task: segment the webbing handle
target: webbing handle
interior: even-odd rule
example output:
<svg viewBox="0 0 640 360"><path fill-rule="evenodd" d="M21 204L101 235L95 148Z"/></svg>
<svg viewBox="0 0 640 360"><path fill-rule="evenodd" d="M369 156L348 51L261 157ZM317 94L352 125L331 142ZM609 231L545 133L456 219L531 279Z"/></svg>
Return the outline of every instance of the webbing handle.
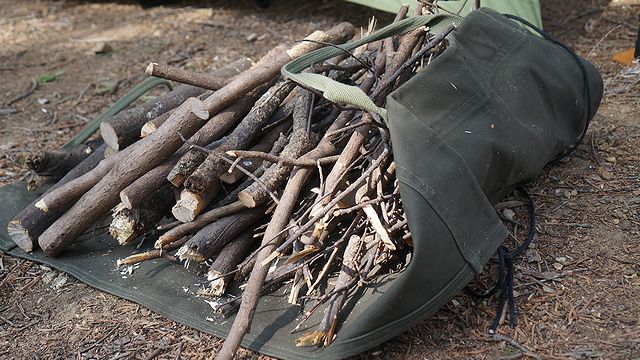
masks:
<svg viewBox="0 0 640 360"><path fill-rule="evenodd" d="M315 90L323 94L324 98L335 103L351 105L370 112L380 115L386 123L387 113L385 108L379 107L358 87L341 83L319 74L309 73L302 73L302 71L312 65L326 60L366 44L390 37L402 34L422 26L428 26L432 32L440 32L461 19L459 16L450 14L432 14L434 15L412 17L395 22L364 37L335 47L325 47L311 52L286 64L281 70L283 77L291 80L306 88Z"/></svg>

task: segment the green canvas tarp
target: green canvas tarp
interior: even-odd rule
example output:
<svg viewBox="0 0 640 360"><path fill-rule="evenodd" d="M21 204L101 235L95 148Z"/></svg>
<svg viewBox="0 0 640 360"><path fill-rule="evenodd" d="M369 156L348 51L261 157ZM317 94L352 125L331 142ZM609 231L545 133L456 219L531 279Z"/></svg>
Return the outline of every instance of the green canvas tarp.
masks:
<svg viewBox="0 0 640 360"><path fill-rule="evenodd" d="M602 80L591 65L574 57L559 46L525 31L521 26L492 10L484 9L468 16L450 37L451 46L425 70L388 97L391 134L405 208L414 210L408 216L414 239L426 239L424 244L415 246L413 257L404 271L383 276L356 291L346 305L342 324L335 340L329 347L318 350L295 347L295 339L318 324L321 314L316 313L299 332L290 333L301 317L302 308L287 303L285 288L261 299L251 328L241 345L266 354L289 359L337 359L357 354L396 336L424 319L443 305L477 273L507 234L490 206L518 183L532 179L548 161L576 142L599 103L602 92ZM26 192L22 183L0 188L3 210L0 214L0 249L10 254L40 262L64 271L94 287L138 303L175 321L221 337L226 335L233 320L216 317L208 299L196 297L197 288L207 280L195 269L185 269L179 264L157 259L144 263L129 273L116 270L116 260L138 251L133 247L118 246L110 236L99 231L87 232L58 258L47 258L42 252L24 253L11 242L5 230L9 219L38 195Z"/></svg>

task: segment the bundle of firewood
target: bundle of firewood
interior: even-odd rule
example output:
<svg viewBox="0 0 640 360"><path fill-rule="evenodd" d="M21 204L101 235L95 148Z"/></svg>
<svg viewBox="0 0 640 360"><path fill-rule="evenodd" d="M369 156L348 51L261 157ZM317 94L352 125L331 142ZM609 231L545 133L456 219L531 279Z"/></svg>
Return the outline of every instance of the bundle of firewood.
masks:
<svg viewBox="0 0 640 360"><path fill-rule="evenodd" d="M18 246L31 252L37 244L49 256L56 256L96 222L112 211L110 234L123 246L131 243L142 234L159 233L154 250L138 253L118 261L120 266L163 257L171 261L211 263L208 273L209 287L201 292L203 296L223 296L235 281L243 293L219 306L223 314L238 313L220 357L232 357L249 327L259 296L285 281L290 285L290 303L308 303L307 317L315 311L325 311L318 329L297 339L300 346L328 345L333 340L341 309L352 289L366 285L374 275L400 268L411 248L411 237L401 202L388 131L377 115L334 104L280 76L280 69L288 62L318 47L342 43L354 37L355 28L344 22L327 31L316 31L303 41L277 46L255 64L244 58L209 74L196 74L168 66L150 64L145 73L184 84L166 94L112 117L100 125L102 140L81 147L35 154L30 159L30 167L40 174L61 177L57 184L12 219L8 231ZM444 37L453 29L434 35L424 28L374 43L306 69L338 81L359 86L378 106L384 106L386 95L417 73L444 49ZM397 15L397 20L406 16L406 7Z"/></svg>

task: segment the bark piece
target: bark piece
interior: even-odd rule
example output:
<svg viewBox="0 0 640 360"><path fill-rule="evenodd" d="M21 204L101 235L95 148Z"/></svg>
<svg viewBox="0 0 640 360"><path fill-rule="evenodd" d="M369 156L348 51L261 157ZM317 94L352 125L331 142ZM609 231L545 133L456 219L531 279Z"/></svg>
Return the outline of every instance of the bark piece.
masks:
<svg viewBox="0 0 640 360"><path fill-rule="evenodd" d="M153 259L160 258L164 256L169 252L177 249L186 243L186 241L189 239L185 237L168 245L164 248L160 250L156 249L132 255L126 258L117 260L117 266L130 265Z"/></svg>
<svg viewBox="0 0 640 360"><path fill-rule="evenodd" d="M77 203L62 216L39 237L38 241L42 249L50 256L56 256L69 244L81 234L92 224L118 203L120 191L146 172L164 161L183 144L180 133L186 136L192 136L203 124L204 120L208 119L208 114L202 102L194 98L189 98L171 117L163 126L151 135L132 146L132 150L126 161L122 161L115 165L107 175L79 199Z"/></svg>

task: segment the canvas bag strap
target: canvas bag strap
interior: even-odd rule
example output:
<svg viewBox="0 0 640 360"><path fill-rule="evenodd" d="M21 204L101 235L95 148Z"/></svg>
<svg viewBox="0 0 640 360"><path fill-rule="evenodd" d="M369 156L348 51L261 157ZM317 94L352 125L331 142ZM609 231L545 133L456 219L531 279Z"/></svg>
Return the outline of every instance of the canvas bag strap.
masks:
<svg viewBox="0 0 640 360"><path fill-rule="evenodd" d="M452 24L461 20L460 16L449 14L435 14L433 15L412 17L395 22L364 37L338 46L318 49L290 62L281 69L283 77L291 80L306 88L318 91L328 100L335 103L351 105L366 111L378 114L386 123L387 117L387 112L385 108L379 107L358 87L341 83L319 74L309 73L302 73L302 71L312 65L326 60L352 50L363 45L393 36L399 35L423 26L428 26L431 32L437 33L442 31Z"/></svg>

